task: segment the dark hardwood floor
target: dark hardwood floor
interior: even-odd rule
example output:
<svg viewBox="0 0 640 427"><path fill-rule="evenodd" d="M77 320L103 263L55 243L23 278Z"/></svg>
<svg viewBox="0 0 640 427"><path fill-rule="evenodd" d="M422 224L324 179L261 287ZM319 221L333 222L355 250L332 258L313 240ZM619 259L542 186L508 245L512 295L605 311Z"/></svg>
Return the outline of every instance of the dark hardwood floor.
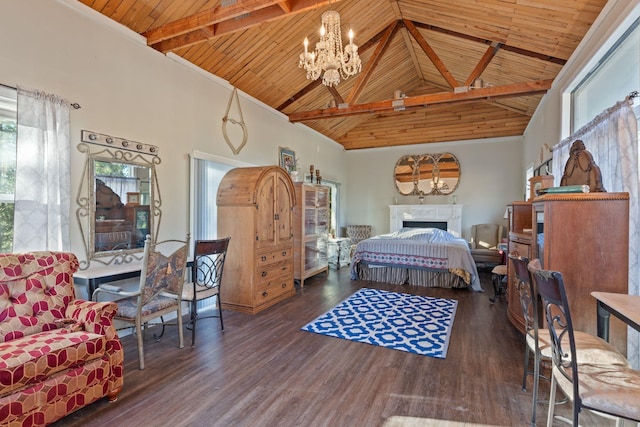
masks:
<svg viewBox="0 0 640 427"><path fill-rule="evenodd" d="M190 331L185 331L185 348L178 350L176 327L170 328L160 343L150 339L145 342L146 370L139 371L134 336L124 336L125 358L125 384L118 402L110 403L103 399L59 421L56 426L335 426L522 426L528 425L531 409L531 393L521 391L523 338L507 320L504 297L494 304L488 302L492 293L488 272L481 273L485 293L462 290L397 286L380 283L350 281L348 267L306 280L304 288L297 290L296 296L256 315L225 311L225 332L220 332L218 319L206 319L199 323L196 347L190 347ZM447 356L444 360L319 335L299 330L302 326L327 311L361 287L367 287L422 295L457 299L459 303ZM588 415L580 417L583 426L613 425L597 417ZM546 424L546 405L538 404L538 426ZM548 397L548 383L541 381L541 397ZM570 407L566 403L556 411L568 415Z"/></svg>

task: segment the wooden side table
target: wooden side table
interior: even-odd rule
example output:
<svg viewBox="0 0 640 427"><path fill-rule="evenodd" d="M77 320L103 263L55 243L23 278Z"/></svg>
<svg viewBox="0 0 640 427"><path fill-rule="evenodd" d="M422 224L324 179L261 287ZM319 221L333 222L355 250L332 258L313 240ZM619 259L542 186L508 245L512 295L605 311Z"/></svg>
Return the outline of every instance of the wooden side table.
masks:
<svg viewBox="0 0 640 427"><path fill-rule="evenodd" d="M339 269L350 264L350 238L335 238L333 239L328 239L327 244L327 249L329 264L334 266Z"/></svg>

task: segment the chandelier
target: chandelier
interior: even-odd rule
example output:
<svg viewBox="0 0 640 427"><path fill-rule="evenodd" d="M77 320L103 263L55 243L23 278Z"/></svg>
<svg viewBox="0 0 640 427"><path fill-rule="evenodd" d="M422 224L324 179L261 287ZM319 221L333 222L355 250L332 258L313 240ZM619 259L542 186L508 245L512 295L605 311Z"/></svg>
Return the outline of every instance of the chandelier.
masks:
<svg viewBox="0 0 640 427"><path fill-rule="evenodd" d="M353 31L349 29L349 43L343 49L340 28L340 14L335 11L327 11L322 14L322 25L320 29L320 40L316 45L315 51L309 53L308 48L309 40L304 38L304 52L300 54L299 68L304 68L307 72L307 79L316 80L322 75L322 83L326 86L331 87L338 84L341 76L345 80L361 71L361 61L358 55L357 46L353 44Z"/></svg>

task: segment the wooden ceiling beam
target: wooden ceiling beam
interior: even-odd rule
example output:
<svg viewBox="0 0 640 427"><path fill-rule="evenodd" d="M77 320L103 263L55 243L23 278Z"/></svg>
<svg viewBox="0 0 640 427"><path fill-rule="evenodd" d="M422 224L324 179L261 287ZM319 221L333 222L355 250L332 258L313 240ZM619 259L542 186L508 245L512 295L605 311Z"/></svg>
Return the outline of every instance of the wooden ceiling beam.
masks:
<svg viewBox="0 0 640 427"><path fill-rule="evenodd" d="M177 49L191 46L213 38L239 31L244 30L271 20L284 17L286 13L277 5L273 5L256 11L247 16L242 19L236 19L228 20L205 27L200 28L190 32L158 42L153 44L149 43L149 46L163 53L171 52Z"/></svg>
<svg viewBox="0 0 640 427"><path fill-rule="evenodd" d="M402 37L407 50L412 62L418 81L423 82L425 81L425 76L420 65L416 52L412 45L411 36L407 29L403 26L400 30L400 33ZM390 6L395 16L398 21L402 22L403 15L397 0L388 0Z"/></svg>
<svg viewBox="0 0 640 427"><path fill-rule="evenodd" d="M357 80L347 98L347 104L353 104L357 101L369 80L372 74L391 41L398 27L398 21L394 21L385 29L380 41L377 46L374 52L367 63L364 70L360 74Z"/></svg>
<svg viewBox="0 0 640 427"><path fill-rule="evenodd" d="M280 1L279 0L278 5L285 13L290 13L292 9L291 2L292 1Z"/></svg>
<svg viewBox="0 0 640 427"><path fill-rule="evenodd" d="M455 78L448 69L426 40L418 30L412 21L404 19L402 22L409 32L414 38L439 72L444 78L452 89L459 86L459 85Z"/></svg>
<svg viewBox="0 0 640 427"><path fill-rule="evenodd" d="M336 105L344 104L345 102L341 95L340 94L334 86L330 86L332 87L327 87L327 89L331 94L336 103Z"/></svg>
<svg viewBox="0 0 640 427"><path fill-rule="evenodd" d="M312 81L296 93L290 97L286 99L283 103L275 109L281 112L290 105L294 102L301 98L318 87L321 83L321 79Z"/></svg>
<svg viewBox="0 0 640 427"><path fill-rule="evenodd" d="M188 33L166 40L161 41L153 45L148 45L155 49L165 54L177 49L191 46L213 37L216 35L216 25L212 25L210 26L200 28Z"/></svg>
<svg viewBox="0 0 640 427"><path fill-rule="evenodd" d="M499 43L495 43L488 47L483 56L465 81L464 86L470 86L474 81L477 78L481 75L495 56L499 50L501 45Z"/></svg>
<svg viewBox="0 0 640 427"><path fill-rule="evenodd" d="M494 40L490 40L450 30L427 24L420 23L415 21L410 21L418 28L425 29L456 37L489 45L499 42ZM558 58L533 51L516 47L500 42L501 44L501 49L522 55L561 65L565 65L567 61L566 59Z"/></svg>
<svg viewBox="0 0 640 427"><path fill-rule="evenodd" d="M526 96L546 93L551 87L553 79L548 79L507 85L487 87L480 89L473 89L466 92L447 92L409 97L399 100L387 100L350 106L342 108L338 107L302 112L296 112L289 115L289 121L295 122L333 118L366 114L377 114L392 113L411 108L422 108L432 105L448 105L461 103L478 102L491 99Z"/></svg>
<svg viewBox="0 0 640 427"><path fill-rule="evenodd" d="M418 79L420 81L425 81L425 76L420 65L416 52L413 48L411 40L411 36L405 26L400 32L403 38L406 47L411 58L412 63Z"/></svg>
<svg viewBox="0 0 640 427"><path fill-rule="evenodd" d="M342 0L299 0L293 1L271 0L239 0L236 4L224 7L220 6L197 13L149 30L142 34L147 40L147 44L155 49L166 53L169 46L173 50L195 43L200 35L199 42L205 41L212 37L220 35L222 30L216 29L215 35L206 37L206 33L201 32L202 28L217 26L225 27L224 22L229 29L225 33L255 26L265 22L323 7L332 3L336 3ZM181 41L189 42L187 45L180 45Z"/></svg>

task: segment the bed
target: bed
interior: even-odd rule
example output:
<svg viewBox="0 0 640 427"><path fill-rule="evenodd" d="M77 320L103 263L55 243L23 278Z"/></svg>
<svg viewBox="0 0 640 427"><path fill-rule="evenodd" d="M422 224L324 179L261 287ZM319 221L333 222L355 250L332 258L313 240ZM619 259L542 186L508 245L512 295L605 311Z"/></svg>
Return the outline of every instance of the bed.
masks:
<svg viewBox="0 0 640 427"><path fill-rule="evenodd" d="M458 238L446 231L435 228L403 228L398 231L369 238L358 243L351 264L351 278L355 280L366 280L398 284L405 284L430 287L465 288L469 287L476 291L482 291L476 267L471 255L468 244L464 239Z"/></svg>

